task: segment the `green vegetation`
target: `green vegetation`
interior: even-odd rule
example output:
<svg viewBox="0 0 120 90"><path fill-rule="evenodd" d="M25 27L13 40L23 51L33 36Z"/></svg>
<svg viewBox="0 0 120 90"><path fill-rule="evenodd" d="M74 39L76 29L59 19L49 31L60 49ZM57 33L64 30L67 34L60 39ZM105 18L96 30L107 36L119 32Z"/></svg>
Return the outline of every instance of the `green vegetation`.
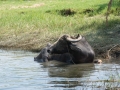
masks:
<svg viewBox="0 0 120 90"><path fill-rule="evenodd" d="M109 24L107 27L105 21L105 16L107 9L107 5L109 1L110 0L0 0L0 47L3 48L19 48L27 50L39 50L49 42L53 43L53 42L57 40L58 37L64 34L67 34L74 35L78 33L84 35L94 48L96 52L100 54L104 52L115 44L116 44L120 43L120 39L119 41L120 35L120 2L119 0L115 0L113 1L111 10L109 18Z"/></svg>

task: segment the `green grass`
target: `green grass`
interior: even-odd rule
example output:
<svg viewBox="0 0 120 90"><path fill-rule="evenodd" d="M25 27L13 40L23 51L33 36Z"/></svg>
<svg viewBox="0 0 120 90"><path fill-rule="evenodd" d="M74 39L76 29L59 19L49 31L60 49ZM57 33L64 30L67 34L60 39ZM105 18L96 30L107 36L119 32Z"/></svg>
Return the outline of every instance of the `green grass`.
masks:
<svg viewBox="0 0 120 90"><path fill-rule="evenodd" d="M30 0L2 0L0 3L0 45L1 47L16 48L20 48L30 50L39 50L49 42L53 42L57 40L58 37L64 34L67 34L74 35L78 33L84 35L95 49L97 52L97 49L101 49L101 47L105 47L106 45L110 46L117 43L120 43L119 38L120 36L118 32L120 31L120 10L119 6L120 4L119 0L114 1L112 5L111 12L109 18L109 24L107 27L105 24L105 14L107 9L107 5L109 1L110 0ZM69 9L75 13L71 15L67 15L65 14L67 9ZM113 35L117 35L114 38Z"/></svg>

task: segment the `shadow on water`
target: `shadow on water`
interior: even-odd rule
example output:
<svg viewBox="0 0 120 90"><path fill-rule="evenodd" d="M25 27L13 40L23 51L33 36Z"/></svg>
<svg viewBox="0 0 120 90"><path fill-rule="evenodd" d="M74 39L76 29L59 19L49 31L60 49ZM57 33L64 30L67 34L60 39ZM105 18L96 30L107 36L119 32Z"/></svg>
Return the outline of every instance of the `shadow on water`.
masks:
<svg viewBox="0 0 120 90"><path fill-rule="evenodd" d="M81 86L79 81L80 78L82 80L82 77L84 81L84 78L83 77L87 77L91 76L91 73L94 72L95 68L95 65L93 63L85 64L79 64L69 65L62 62L54 61L49 61L51 62L43 63L42 62L43 68L48 68L48 74L50 78L54 78L51 80L50 80L48 84L52 84L53 86L51 87L57 87L61 88L59 87L68 88L75 88L77 86Z"/></svg>
<svg viewBox="0 0 120 90"><path fill-rule="evenodd" d="M82 78L84 76L88 76L92 71L93 69L94 71L94 64L84 64L80 65L68 65L64 66L66 65L59 67L61 66L57 67L49 67L48 72L49 76L52 77L58 77L73 78Z"/></svg>

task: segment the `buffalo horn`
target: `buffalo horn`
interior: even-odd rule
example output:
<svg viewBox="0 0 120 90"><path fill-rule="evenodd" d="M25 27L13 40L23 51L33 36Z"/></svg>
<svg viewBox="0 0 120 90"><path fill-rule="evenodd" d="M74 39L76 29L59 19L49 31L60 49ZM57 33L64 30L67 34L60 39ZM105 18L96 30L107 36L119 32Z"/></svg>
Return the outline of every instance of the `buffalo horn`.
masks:
<svg viewBox="0 0 120 90"><path fill-rule="evenodd" d="M79 37L76 39L69 38L71 37L69 36L65 39L68 41L74 42L78 41L82 39L82 36L80 34Z"/></svg>

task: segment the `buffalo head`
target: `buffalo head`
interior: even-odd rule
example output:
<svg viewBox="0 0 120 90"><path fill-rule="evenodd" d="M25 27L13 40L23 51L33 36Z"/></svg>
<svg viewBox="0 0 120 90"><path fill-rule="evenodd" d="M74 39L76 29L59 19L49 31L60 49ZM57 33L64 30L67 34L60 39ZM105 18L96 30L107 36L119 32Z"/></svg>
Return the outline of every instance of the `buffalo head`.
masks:
<svg viewBox="0 0 120 90"><path fill-rule="evenodd" d="M42 49L37 57L34 57L34 61L43 62L44 62L48 61L49 53L47 52L48 48L52 45L51 44L47 44L47 46Z"/></svg>

